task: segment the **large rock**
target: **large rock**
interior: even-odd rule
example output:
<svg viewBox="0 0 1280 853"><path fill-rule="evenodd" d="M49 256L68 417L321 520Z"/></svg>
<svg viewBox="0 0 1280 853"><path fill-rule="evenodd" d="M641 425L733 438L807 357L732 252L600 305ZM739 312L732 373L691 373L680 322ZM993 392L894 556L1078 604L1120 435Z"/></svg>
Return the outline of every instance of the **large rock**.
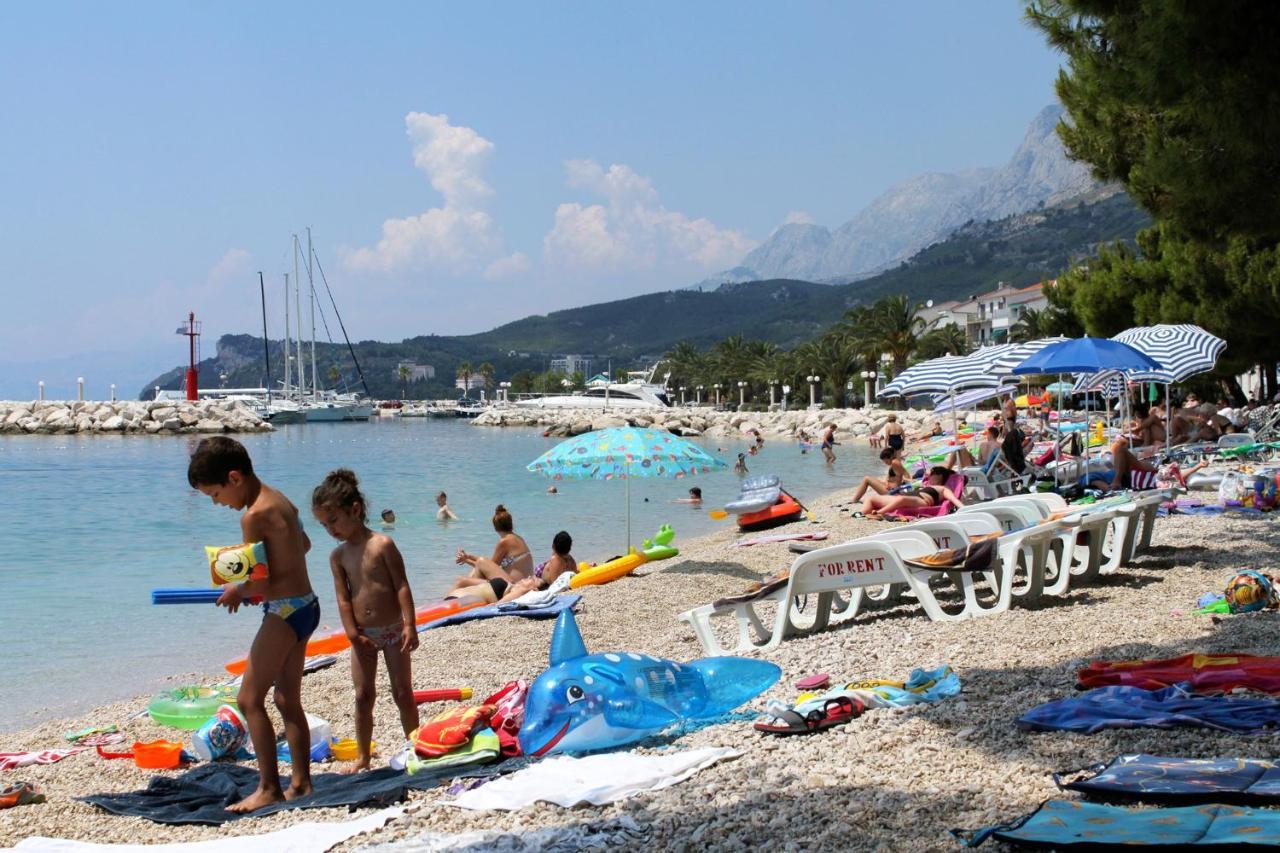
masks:
<svg viewBox="0 0 1280 853"><path fill-rule="evenodd" d="M202 418L197 421L195 425L196 431L204 433L219 433L224 431L224 426L223 422L214 418Z"/></svg>
<svg viewBox="0 0 1280 853"><path fill-rule="evenodd" d="M99 423L99 429L102 431L120 431L124 429L126 425L125 419L119 415L114 415Z"/></svg>

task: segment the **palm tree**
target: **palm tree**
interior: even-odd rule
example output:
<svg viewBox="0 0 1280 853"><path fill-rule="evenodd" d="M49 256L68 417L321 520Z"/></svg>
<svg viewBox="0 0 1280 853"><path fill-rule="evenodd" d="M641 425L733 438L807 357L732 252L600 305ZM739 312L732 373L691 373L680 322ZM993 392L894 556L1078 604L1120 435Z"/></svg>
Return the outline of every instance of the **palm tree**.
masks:
<svg viewBox="0 0 1280 853"><path fill-rule="evenodd" d="M331 365L328 370L328 377L331 387L337 388L336 387L341 377L341 372L337 365Z"/></svg>
<svg viewBox="0 0 1280 853"><path fill-rule="evenodd" d="M680 341L674 345L670 351L664 357L667 363L667 368L671 373L672 377L671 382L675 385L695 385L704 378L703 374L706 367L706 356L689 341Z"/></svg>
<svg viewBox="0 0 1280 853"><path fill-rule="evenodd" d="M477 373L482 377L484 388L488 389L492 387L495 370L492 364L488 362L483 362L477 369Z"/></svg>
<svg viewBox="0 0 1280 853"><path fill-rule="evenodd" d="M406 385L411 373L411 372L408 366L403 364L397 367L397 371L401 384L401 399L407 399Z"/></svg>
<svg viewBox="0 0 1280 853"><path fill-rule="evenodd" d="M469 361L462 361L458 366L456 372L457 378L463 380L463 388L464 396L470 393L470 379L474 372L472 365Z"/></svg>
<svg viewBox="0 0 1280 853"><path fill-rule="evenodd" d="M930 330L920 337L917 349L917 355L922 359L928 359L948 355L965 355L971 350L965 331L953 323Z"/></svg>
<svg viewBox="0 0 1280 853"><path fill-rule="evenodd" d="M911 356L916 349L925 326L923 319L918 316L917 307L905 294L882 297L872 307L874 328L883 350L891 357L894 375L899 375L906 367Z"/></svg>

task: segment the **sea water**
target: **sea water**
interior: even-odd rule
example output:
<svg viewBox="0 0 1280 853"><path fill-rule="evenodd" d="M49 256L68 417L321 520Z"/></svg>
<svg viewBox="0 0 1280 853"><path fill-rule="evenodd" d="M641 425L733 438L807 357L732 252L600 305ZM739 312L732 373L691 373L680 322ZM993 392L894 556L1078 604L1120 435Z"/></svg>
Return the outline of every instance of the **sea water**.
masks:
<svg viewBox="0 0 1280 853"><path fill-rule="evenodd" d="M240 515L188 487L185 468L200 436L98 435L0 437L0 540L8 543L0 560L0 648L4 648L4 688L0 690L0 731L155 689L176 672L220 671L222 663L244 655L261 618L260 608L245 606L236 615L210 605L151 606L150 591L157 587L208 587L209 577L203 546L238 544ZM464 421L425 419L375 419L367 423L304 424L242 437L261 479L285 493L298 507L313 545L307 565L322 608L320 633L340 629L327 555L336 544L310 515L310 491L336 466L354 469L369 502L370 525L378 531L380 510L393 507L397 520L392 535L404 557L416 604L440 598L462 570L453 559L458 548L488 556L497 540L489 519L500 502L510 510L537 563L549 557L551 539L562 528L574 537L573 555L580 560L600 560L625 553L627 488L622 481L561 481L556 496L545 493L550 482L524 467L559 441L533 429L473 427ZM676 528L675 545L733 522L711 520L707 513L738 494L732 461L748 447L746 438L696 440L731 466L720 472L677 480L635 478L630 483L631 543L637 545L665 522ZM830 467L816 448L802 455L796 443L772 438L758 456L746 458L752 475L777 473L800 500L851 485L880 465L865 443L839 445L837 463ZM437 522L435 495L443 489L460 521ZM703 507L672 503L695 484L703 488Z"/></svg>

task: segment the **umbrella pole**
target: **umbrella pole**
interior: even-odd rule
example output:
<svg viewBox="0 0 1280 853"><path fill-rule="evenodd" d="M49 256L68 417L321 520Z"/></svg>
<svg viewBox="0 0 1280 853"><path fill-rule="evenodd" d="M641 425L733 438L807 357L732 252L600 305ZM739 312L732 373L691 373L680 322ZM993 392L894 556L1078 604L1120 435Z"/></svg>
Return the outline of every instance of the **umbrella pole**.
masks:
<svg viewBox="0 0 1280 853"><path fill-rule="evenodd" d="M624 556L630 553L631 523L630 515L631 511L630 486L629 461L625 465L626 477L626 541L624 549Z"/></svg>

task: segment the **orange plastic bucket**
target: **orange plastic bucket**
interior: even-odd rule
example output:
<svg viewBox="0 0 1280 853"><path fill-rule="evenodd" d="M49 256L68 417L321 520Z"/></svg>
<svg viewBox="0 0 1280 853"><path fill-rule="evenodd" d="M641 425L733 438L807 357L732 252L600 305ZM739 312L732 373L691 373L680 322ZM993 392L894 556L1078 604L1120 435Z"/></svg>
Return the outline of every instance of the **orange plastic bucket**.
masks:
<svg viewBox="0 0 1280 853"><path fill-rule="evenodd" d="M150 742L135 742L133 746L133 756L137 767L144 769L175 769L181 764L182 743L164 740L157 740Z"/></svg>

